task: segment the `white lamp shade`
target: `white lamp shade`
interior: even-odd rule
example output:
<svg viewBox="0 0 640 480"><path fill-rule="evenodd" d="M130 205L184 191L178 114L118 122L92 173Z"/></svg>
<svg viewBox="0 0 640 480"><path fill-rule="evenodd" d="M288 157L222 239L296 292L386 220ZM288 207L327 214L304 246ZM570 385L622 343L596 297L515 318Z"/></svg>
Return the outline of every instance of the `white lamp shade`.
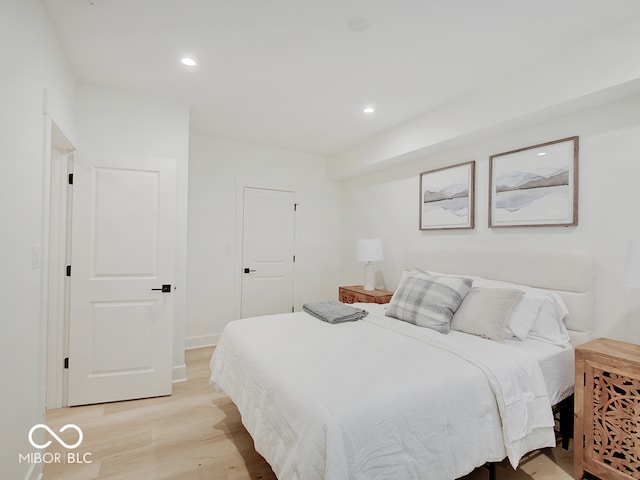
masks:
<svg viewBox="0 0 640 480"><path fill-rule="evenodd" d="M357 239L357 261L364 262L380 261L384 259L381 238L374 238L372 239Z"/></svg>
<svg viewBox="0 0 640 480"><path fill-rule="evenodd" d="M623 278L623 285L634 288L640 288L640 240L631 240L628 247L625 264L625 268Z"/></svg>

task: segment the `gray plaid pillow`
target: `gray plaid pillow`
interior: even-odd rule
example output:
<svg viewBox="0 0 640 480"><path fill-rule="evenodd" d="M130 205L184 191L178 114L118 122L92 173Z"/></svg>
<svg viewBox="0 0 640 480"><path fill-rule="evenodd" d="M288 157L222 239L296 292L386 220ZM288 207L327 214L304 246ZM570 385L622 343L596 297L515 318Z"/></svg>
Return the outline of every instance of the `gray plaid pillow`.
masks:
<svg viewBox="0 0 640 480"><path fill-rule="evenodd" d="M451 320L454 314L471 288L472 282L471 278L441 275L431 275L423 271L415 269L410 272L401 282L394 294L386 310L386 315L418 326L430 328L445 334L449 332Z"/></svg>

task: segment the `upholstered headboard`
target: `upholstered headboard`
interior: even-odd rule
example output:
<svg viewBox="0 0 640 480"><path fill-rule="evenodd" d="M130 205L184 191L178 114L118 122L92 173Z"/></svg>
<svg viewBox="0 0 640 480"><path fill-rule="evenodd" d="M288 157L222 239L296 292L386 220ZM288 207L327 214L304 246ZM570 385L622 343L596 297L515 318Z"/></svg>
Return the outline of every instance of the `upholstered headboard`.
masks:
<svg viewBox="0 0 640 480"><path fill-rule="evenodd" d="M409 269L416 267L446 273L476 275L491 279L499 280L552 290L559 294L566 303L570 313L564 320L574 346L585 342L593 338L594 324L593 302L594 282L594 260L585 254L570 252L529 251L470 249L441 249L420 247L409 249L406 254L405 267Z"/></svg>

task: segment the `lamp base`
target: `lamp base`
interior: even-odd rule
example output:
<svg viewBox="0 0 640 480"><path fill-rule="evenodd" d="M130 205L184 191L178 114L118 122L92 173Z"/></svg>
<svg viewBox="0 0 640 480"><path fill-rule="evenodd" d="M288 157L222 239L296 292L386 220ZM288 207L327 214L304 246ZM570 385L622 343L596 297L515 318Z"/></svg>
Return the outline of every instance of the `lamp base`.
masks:
<svg viewBox="0 0 640 480"><path fill-rule="evenodd" d="M375 270L373 262L366 262L364 268L364 282L363 289L366 291L371 291L375 290Z"/></svg>

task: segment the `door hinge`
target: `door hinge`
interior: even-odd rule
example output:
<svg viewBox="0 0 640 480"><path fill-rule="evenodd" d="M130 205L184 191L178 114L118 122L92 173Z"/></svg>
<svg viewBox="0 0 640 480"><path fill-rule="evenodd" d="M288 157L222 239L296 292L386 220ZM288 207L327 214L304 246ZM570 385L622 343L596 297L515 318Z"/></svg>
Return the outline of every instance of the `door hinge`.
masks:
<svg viewBox="0 0 640 480"><path fill-rule="evenodd" d="M297 210L298 203L294 203L294 212L298 211Z"/></svg>
<svg viewBox="0 0 640 480"><path fill-rule="evenodd" d="M295 310L295 308L293 305L291 308L291 309L292 314Z"/></svg>
<svg viewBox="0 0 640 480"><path fill-rule="evenodd" d="M296 261L296 257L297 256L293 255L293 263L297 262Z"/></svg>
<svg viewBox="0 0 640 480"><path fill-rule="evenodd" d="M583 386L587 387L586 386L586 372L583 372Z"/></svg>
<svg viewBox="0 0 640 480"><path fill-rule="evenodd" d="M69 277L71 276L71 265L67 265L66 268L66 276Z"/></svg>
<svg viewBox="0 0 640 480"><path fill-rule="evenodd" d="M73 185L74 178L74 174L73 173L69 173L68 176L68 183L69 185Z"/></svg>
<svg viewBox="0 0 640 480"><path fill-rule="evenodd" d="M69 369L69 357L66 357L64 360L64 369Z"/></svg>

